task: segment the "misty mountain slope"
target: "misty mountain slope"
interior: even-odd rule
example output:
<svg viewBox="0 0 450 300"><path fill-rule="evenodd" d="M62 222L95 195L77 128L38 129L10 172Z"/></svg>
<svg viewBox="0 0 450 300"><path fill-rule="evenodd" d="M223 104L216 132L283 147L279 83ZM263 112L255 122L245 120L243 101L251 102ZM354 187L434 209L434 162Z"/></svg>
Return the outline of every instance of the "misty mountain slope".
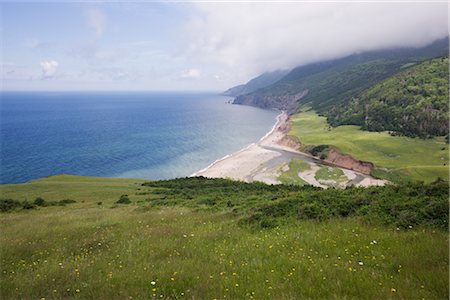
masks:
<svg viewBox="0 0 450 300"><path fill-rule="evenodd" d="M449 129L448 120L449 79L448 56L435 59L428 60L415 66L410 67L403 71L364 91L361 95L334 107L325 114L328 118L328 122L333 126L344 125L360 125L363 129L371 131L394 131L409 136L419 136L424 137L446 135Z"/></svg>
<svg viewBox="0 0 450 300"><path fill-rule="evenodd" d="M300 103L307 103L320 113L324 114L333 106L339 103L355 97L364 90L401 71L409 63L416 63L429 58L448 54L448 37L437 41L425 47L419 48L407 48L377 51L353 55L339 59L312 64L295 68L279 81L271 85L246 95L237 96L233 103L251 105L266 108L272 108L283 109L290 108L289 112L294 113Z"/></svg>
<svg viewBox="0 0 450 300"><path fill-rule="evenodd" d="M289 73L289 70L276 70L278 71L268 72L264 73L252 79L245 84L239 85L231 88L222 93L223 95L236 97L237 96L247 94L275 83Z"/></svg>

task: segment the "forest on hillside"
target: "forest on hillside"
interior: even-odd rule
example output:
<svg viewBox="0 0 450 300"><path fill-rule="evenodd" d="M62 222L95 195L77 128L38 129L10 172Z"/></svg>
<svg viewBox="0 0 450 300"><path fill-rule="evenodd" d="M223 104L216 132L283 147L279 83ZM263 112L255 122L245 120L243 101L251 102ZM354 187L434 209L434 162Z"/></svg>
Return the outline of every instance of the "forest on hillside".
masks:
<svg viewBox="0 0 450 300"><path fill-rule="evenodd" d="M448 57L442 57L423 62L414 66L404 65L405 70L377 84L360 94L334 106L326 114L329 123L333 126L346 125L361 125L363 130L376 131L390 131L394 133L414 137L418 136L423 138L435 136L442 136L448 134L448 116L449 82Z"/></svg>

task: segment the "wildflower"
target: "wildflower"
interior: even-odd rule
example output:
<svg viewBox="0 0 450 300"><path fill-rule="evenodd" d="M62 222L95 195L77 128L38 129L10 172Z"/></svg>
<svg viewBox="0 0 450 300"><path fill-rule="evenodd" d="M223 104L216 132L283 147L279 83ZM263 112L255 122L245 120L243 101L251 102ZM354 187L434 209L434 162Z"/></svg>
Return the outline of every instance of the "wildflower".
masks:
<svg viewBox="0 0 450 300"><path fill-rule="evenodd" d="M239 287L239 284L237 283L234 285L237 287Z"/></svg>
<svg viewBox="0 0 450 300"><path fill-rule="evenodd" d="M152 285L156 285L156 282L155 281L151 281L150 284Z"/></svg>
<svg viewBox="0 0 450 300"><path fill-rule="evenodd" d="M362 266L363 264L363 262L359 261L358 264Z"/></svg>
<svg viewBox="0 0 450 300"><path fill-rule="evenodd" d="M77 288L76 291L76 293L80 293L80 289Z"/></svg>
<svg viewBox="0 0 450 300"><path fill-rule="evenodd" d="M156 288L152 288L152 291L155 292L156 292L157 289Z"/></svg>
<svg viewBox="0 0 450 300"><path fill-rule="evenodd" d="M169 278L172 280L170 281L174 281L175 280L174 277Z"/></svg>
<svg viewBox="0 0 450 300"><path fill-rule="evenodd" d="M396 289L395 288L391 288L391 292L394 293L396 292Z"/></svg>

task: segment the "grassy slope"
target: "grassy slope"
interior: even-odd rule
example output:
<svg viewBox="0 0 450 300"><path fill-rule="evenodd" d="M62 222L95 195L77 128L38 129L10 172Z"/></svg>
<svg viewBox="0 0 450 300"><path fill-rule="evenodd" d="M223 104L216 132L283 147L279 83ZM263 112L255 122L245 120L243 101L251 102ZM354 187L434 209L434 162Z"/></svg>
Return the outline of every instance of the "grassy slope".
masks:
<svg viewBox="0 0 450 300"><path fill-rule="evenodd" d="M445 142L444 138L423 139L403 137L395 137L391 136L386 132L370 132L359 130L359 126L341 126L334 128L330 128L326 121L326 118L318 116L314 111L306 111L292 117L292 129L290 134L298 137L303 144L326 144L335 146L345 153L350 154L358 159L372 162L378 167L390 168L400 172L403 175L414 180L422 180L429 183L439 177L449 180L449 173L448 165L444 167L444 163L448 163L448 146Z"/></svg>
<svg viewBox="0 0 450 300"><path fill-rule="evenodd" d="M49 207L0 215L1 278L0 293L3 299L19 298L32 299L42 297L49 299L67 297L98 299L151 298L234 299L241 298L272 299L303 298L365 298L369 299L404 298L448 298L448 235L443 231L425 227L403 230L373 225L364 225L353 218L331 220L320 222L293 219L273 229L261 230L237 225L238 217L229 210L216 210L201 206L191 209L184 207L153 207L142 201L143 197L159 199L161 188L141 187L139 180L106 179L69 176L57 176L25 184L0 186L1 194L20 200L41 196L50 200L70 198L79 201L66 207ZM129 194L133 205L113 205L121 194ZM203 191L186 185L182 193L193 192L194 200ZM227 193L227 197L233 197L233 193ZM169 191L165 197L174 195Z"/></svg>

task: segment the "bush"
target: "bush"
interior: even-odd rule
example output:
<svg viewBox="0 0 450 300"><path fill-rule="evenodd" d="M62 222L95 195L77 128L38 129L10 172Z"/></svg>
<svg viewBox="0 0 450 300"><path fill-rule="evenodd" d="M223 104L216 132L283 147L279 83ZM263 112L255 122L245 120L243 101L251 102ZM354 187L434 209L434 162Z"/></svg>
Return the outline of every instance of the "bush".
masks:
<svg viewBox="0 0 450 300"><path fill-rule="evenodd" d="M323 151L328 149L330 147L327 145L319 145L317 146L316 146L309 150L310 154L314 156L316 156L322 153Z"/></svg>
<svg viewBox="0 0 450 300"><path fill-rule="evenodd" d="M2 212L6 212L22 207L22 203L19 201L11 199L0 199L0 211Z"/></svg>
<svg viewBox="0 0 450 300"><path fill-rule="evenodd" d="M120 199L115 203L122 204L130 204L131 202L128 197L128 195L121 195Z"/></svg>
<svg viewBox="0 0 450 300"><path fill-rule="evenodd" d="M76 203L76 201L71 199L63 199L65 200L60 200L58 203L58 205L63 206L67 204Z"/></svg>
<svg viewBox="0 0 450 300"><path fill-rule="evenodd" d="M30 209L34 209L35 207L35 205L28 202L29 201L24 201L22 204L22 208L25 209L29 210Z"/></svg>
<svg viewBox="0 0 450 300"><path fill-rule="evenodd" d="M322 207L317 203L304 203L299 206L298 213L298 217L302 219L320 219L324 218L324 212Z"/></svg>
<svg viewBox="0 0 450 300"><path fill-rule="evenodd" d="M44 207L42 206L47 206L47 205L46 201L42 198L41 197L37 197L34 201L34 205Z"/></svg>

